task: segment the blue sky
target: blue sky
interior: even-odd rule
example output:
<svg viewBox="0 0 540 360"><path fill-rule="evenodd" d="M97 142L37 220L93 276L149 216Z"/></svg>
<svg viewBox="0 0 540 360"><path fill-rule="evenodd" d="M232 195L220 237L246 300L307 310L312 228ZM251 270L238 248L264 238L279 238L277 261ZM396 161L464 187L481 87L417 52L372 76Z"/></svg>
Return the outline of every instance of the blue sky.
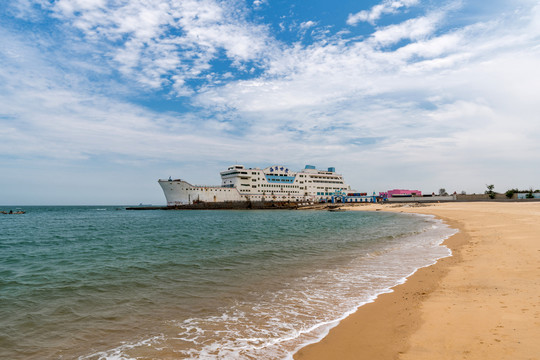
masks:
<svg viewBox="0 0 540 360"><path fill-rule="evenodd" d="M381 191L393 188L416 188L430 193L444 187L448 191L484 192L486 184L495 184L495 191L540 186L540 1L438 1L408 0L359 1L275 1L155 0L151 1L75 0L19 0L0 4L0 204L110 204L165 203L157 178L179 177L196 184L219 184L219 171L234 162L257 168L281 163L294 170L312 164L322 168L334 166L357 191Z"/></svg>

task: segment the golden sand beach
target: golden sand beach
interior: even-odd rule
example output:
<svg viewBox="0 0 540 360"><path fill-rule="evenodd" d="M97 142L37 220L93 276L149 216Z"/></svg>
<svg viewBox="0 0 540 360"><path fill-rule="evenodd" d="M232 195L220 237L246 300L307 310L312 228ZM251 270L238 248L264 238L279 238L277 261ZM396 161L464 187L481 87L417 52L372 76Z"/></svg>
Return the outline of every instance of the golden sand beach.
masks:
<svg viewBox="0 0 540 360"><path fill-rule="evenodd" d="M349 208L353 210L403 212L435 215L461 231L444 242L453 252L453 256L439 260L435 265L419 270L391 293L381 295L375 302L360 307L358 311L344 320L321 341L303 348L294 355L297 360L326 359L401 359L405 360L442 359L540 359L540 262L540 202L503 203L499 202L428 204L424 206L400 205L369 205Z"/></svg>

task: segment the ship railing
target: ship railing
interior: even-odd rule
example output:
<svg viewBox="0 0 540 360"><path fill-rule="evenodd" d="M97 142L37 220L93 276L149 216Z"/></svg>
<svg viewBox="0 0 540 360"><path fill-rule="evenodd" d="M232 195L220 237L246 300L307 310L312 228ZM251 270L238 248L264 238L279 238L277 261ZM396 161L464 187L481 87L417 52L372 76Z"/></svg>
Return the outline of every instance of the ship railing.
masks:
<svg viewBox="0 0 540 360"><path fill-rule="evenodd" d="M191 186L201 188L231 188L231 187L219 185L206 185L194 184Z"/></svg>

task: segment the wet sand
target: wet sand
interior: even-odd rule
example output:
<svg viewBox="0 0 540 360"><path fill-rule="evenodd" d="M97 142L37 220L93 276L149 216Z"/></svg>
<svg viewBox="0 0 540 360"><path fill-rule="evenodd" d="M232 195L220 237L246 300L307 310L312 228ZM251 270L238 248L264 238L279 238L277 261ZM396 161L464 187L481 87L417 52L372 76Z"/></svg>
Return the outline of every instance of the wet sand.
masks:
<svg viewBox="0 0 540 360"><path fill-rule="evenodd" d="M350 208L354 210L406 212L435 215L461 231L444 242L453 252L453 256L439 260L435 265L419 270L404 283L394 288L394 292L381 295L375 302L365 305L334 328L320 342L300 349L293 358L301 360L338 359L401 359L405 360L442 359L540 359L540 238L540 202L518 203L480 202L431 204L423 206L367 205Z"/></svg>

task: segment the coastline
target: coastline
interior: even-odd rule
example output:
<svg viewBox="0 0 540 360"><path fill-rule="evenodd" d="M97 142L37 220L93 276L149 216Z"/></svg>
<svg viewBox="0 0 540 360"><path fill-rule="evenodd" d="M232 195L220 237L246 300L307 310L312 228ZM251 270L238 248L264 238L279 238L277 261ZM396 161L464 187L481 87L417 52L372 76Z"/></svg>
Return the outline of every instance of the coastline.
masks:
<svg viewBox="0 0 540 360"><path fill-rule="evenodd" d="M406 282L393 288L393 292L380 295L374 302L364 305L332 329L323 340L300 349L293 357L298 360L338 359L500 359L509 358L534 359L540 352L540 345L535 341L539 325L538 288L540 253L535 238L540 232L540 203L501 203L479 202L475 203L446 203L417 206L407 205L383 205L375 204L345 208L357 211L389 211L433 215L460 231L443 243L452 250L453 256L441 259L434 265L420 269L408 278Z"/></svg>

